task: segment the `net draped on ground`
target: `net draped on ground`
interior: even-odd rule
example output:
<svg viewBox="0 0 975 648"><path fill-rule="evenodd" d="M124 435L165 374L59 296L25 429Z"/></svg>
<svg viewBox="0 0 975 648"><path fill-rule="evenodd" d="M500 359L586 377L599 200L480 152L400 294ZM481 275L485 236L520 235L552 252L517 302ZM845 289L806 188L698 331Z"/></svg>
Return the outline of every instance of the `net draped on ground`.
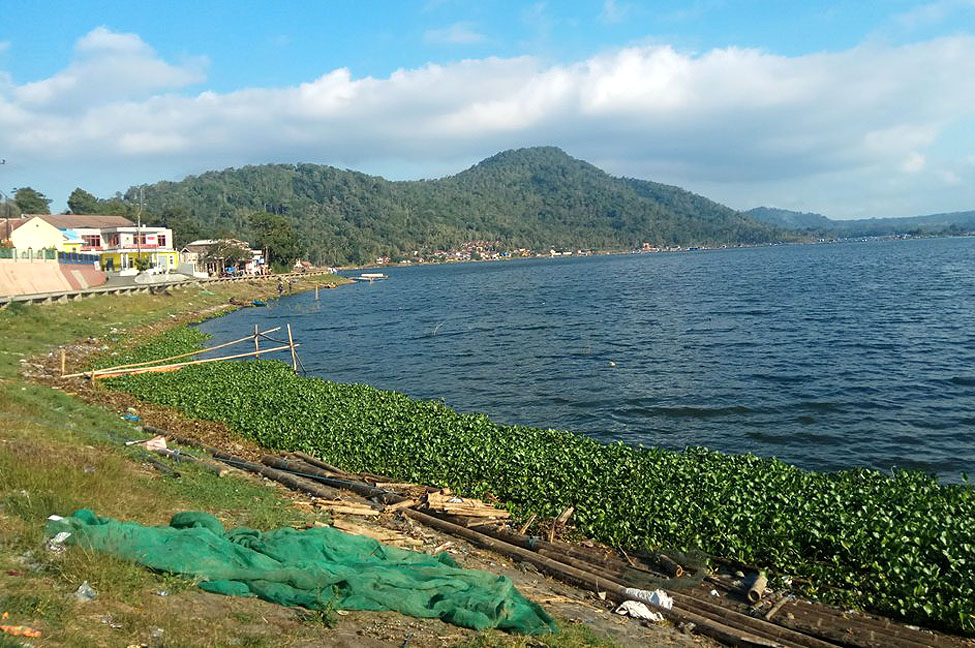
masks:
<svg viewBox="0 0 975 648"><path fill-rule="evenodd" d="M277 604L315 609L392 610L415 617L438 618L445 622L478 630L492 628L526 634L536 634L557 629L552 619L539 605L523 597L508 578L481 571L463 569L445 552L435 556L386 546L368 537L347 534L327 526L300 530L287 527L264 532L241 527L226 531L217 519L206 512L185 512L174 515L168 526L147 526L97 516L85 508L66 518L48 522L47 533L50 538L62 532L70 533L65 542L130 560L157 571L184 575L199 580L202 590L228 595L255 596Z"/></svg>

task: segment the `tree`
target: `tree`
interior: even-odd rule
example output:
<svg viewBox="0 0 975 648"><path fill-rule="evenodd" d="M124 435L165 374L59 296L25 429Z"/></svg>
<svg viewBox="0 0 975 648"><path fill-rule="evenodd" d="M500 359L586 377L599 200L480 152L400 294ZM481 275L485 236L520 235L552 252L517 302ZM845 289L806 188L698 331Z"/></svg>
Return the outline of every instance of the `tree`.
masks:
<svg viewBox="0 0 975 648"><path fill-rule="evenodd" d="M204 259L212 263L220 262L224 267L233 266L238 266L243 262L245 263L251 259L251 251L241 242L229 240L222 240L214 243L208 247L204 255Z"/></svg>
<svg viewBox="0 0 975 648"><path fill-rule="evenodd" d="M68 207L71 214L96 214L100 213L99 206L100 200L95 196L79 187L70 194L67 203Z"/></svg>
<svg viewBox="0 0 975 648"><path fill-rule="evenodd" d="M20 216L21 212L18 206L15 202L4 200L0 201L0 218L16 218Z"/></svg>
<svg viewBox="0 0 975 648"><path fill-rule="evenodd" d="M41 193L30 187L24 187L16 190L14 196L14 201L23 214L50 214L50 204L52 200L47 198Z"/></svg>
<svg viewBox="0 0 975 648"><path fill-rule="evenodd" d="M251 218L250 223L257 237L257 248L266 249L269 263L280 269L289 268L294 261L301 256L301 249L296 238L292 222L287 218L279 215L267 213L261 213Z"/></svg>

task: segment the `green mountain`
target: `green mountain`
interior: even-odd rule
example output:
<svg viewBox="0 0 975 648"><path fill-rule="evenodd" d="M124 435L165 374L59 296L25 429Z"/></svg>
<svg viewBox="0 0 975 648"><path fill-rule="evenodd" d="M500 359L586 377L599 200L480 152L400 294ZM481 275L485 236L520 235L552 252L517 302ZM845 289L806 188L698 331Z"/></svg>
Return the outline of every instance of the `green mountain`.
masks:
<svg viewBox="0 0 975 648"><path fill-rule="evenodd" d="M786 236L783 231L682 189L642 180L615 177L554 147L504 151L456 175L434 180L394 182L361 173L313 164L252 166L209 172L177 182L160 182L143 188L147 218L173 228L180 243L196 238L236 237L261 246L276 233L286 232L296 247L279 256L295 253L319 263L367 262L378 256L398 257L458 246L467 241L499 241L502 248L572 248L627 249L642 245L710 245L769 242ZM139 203L141 189L133 186L125 195L126 202Z"/></svg>
<svg viewBox="0 0 975 648"><path fill-rule="evenodd" d="M787 229L798 230L812 228L832 228L836 223L822 214L807 212L798 212L784 209L765 207L758 207L744 212L762 222Z"/></svg>
<svg viewBox="0 0 975 648"><path fill-rule="evenodd" d="M820 214L797 212L783 209L759 207L744 212L762 222L785 229L838 237L853 238L872 236L919 235L924 234L961 234L975 231L975 211L943 213L909 217L856 219L850 220L832 220Z"/></svg>

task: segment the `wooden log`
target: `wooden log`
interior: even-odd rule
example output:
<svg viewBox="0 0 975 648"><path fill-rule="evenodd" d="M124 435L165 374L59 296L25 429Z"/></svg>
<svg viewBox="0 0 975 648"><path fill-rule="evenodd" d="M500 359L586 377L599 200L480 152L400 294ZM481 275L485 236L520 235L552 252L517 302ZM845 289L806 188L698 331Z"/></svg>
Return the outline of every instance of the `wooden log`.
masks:
<svg viewBox="0 0 975 648"><path fill-rule="evenodd" d="M192 463L200 466L206 470L220 477L230 473L230 469L226 467L183 453L167 448L156 448L151 451L166 457L177 463Z"/></svg>
<svg viewBox="0 0 975 648"><path fill-rule="evenodd" d="M747 591L748 600L753 604L758 603L764 595L764 592L767 586L767 577L764 571L760 571L756 575L752 583Z"/></svg>
<svg viewBox="0 0 975 648"><path fill-rule="evenodd" d="M177 478L181 477L180 473L164 463L149 455L147 451L139 455L140 460L150 465L158 471L164 474Z"/></svg>
<svg viewBox="0 0 975 648"><path fill-rule="evenodd" d="M233 455L219 451L215 451L213 456L229 465L260 474L293 489L327 500L339 500L338 492L333 488L322 487L311 481L284 471L260 464L245 461Z"/></svg>
<svg viewBox="0 0 975 648"><path fill-rule="evenodd" d="M408 509L403 513L413 519L444 532L464 538L493 551L529 562L556 576L582 585L598 592L606 592L611 599L620 602L633 599L634 591L610 580L541 555L535 552L491 538L485 534L454 524L419 511ZM680 623L694 623L696 631L732 645L768 648L782 646L777 641L740 631L686 610L654 608L666 617Z"/></svg>
<svg viewBox="0 0 975 648"><path fill-rule="evenodd" d="M788 595L784 595L764 614L764 619L768 621L772 619L775 615L778 612L788 603L790 599Z"/></svg>
<svg viewBox="0 0 975 648"><path fill-rule="evenodd" d="M311 465L333 473L337 476L340 475L349 475L349 473L324 462L317 458L302 452L293 452L294 455L304 462Z"/></svg>
<svg viewBox="0 0 975 648"><path fill-rule="evenodd" d="M525 534L535 520L537 516L533 512L529 517L519 528L518 531L519 534Z"/></svg>

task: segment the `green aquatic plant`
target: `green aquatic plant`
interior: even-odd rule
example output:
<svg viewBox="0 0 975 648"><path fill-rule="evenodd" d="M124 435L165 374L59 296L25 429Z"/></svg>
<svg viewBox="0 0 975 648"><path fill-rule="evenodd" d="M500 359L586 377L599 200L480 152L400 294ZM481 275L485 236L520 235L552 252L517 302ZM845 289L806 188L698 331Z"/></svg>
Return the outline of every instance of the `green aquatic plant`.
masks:
<svg viewBox="0 0 975 648"><path fill-rule="evenodd" d="M445 486L470 497L493 493L518 515L556 516L569 503L575 507L574 521L580 531L607 543L632 548L677 547L771 568L782 578L791 577L809 594L841 605L855 605L922 624L975 635L975 491L967 484L944 484L921 472L899 471L887 474L862 468L829 473L803 470L775 459L722 453L699 447L678 451L602 443L567 431L497 424L481 413L460 413L439 402L415 400L395 392L296 376L286 364L271 360L195 365L174 373L137 375L109 381L110 385L148 401L177 407L191 416L223 422L270 449L306 451L350 470L384 473L396 479ZM182 327L127 355L125 362L181 353L206 338L200 332Z"/></svg>

